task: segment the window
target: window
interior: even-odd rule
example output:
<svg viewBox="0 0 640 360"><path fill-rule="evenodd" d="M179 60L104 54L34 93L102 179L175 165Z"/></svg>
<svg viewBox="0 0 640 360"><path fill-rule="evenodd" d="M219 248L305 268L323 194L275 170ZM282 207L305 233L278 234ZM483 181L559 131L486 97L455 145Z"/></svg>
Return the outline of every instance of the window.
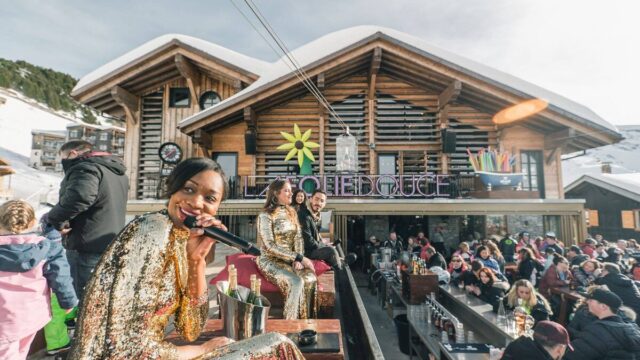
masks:
<svg viewBox="0 0 640 360"><path fill-rule="evenodd" d="M640 209L636 209L632 211L634 212L635 225L635 231L639 231L640 233Z"/></svg>
<svg viewBox="0 0 640 360"><path fill-rule="evenodd" d="M378 157L378 171L379 175L397 175L396 158L396 154L379 154ZM394 180L387 177L379 180L380 186L380 193L387 195L391 193L395 184Z"/></svg>
<svg viewBox="0 0 640 360"><path fill-rule="evenodd" d="M69 133L69 137L70 139L74 139L79 137L79 131L77 130L71 130Z"/></svg>
<svg viewBox="0 0 640 360"><path fill-rule="evenodd" d="M188 88L171 88L170 91L169 107L190 107L190 92Z"/></svg>
<svg viewBox="0 0 640 360"><path fill-rule="evenodd" d="M226 176L230 179L233 177L237 176L237 171L238 153L213 153L212 158L215 161L220 165L224 172Z"/></svg>
<svg viewBox="0 0 640 360"><path fill-rule="evenodd" d="M638 210L622 210L621 212L622 224L622 228L627 229L635 229L639 227L639 226L637 222L637 217L636 212L637 214Z"/></svg>
<svg viewBox="0 0 640 360"><path fill-rule="evenodd" d="M586 209L585 210L585 219L587 227L598 227L599 225L599 221L598 210Z"/></svg>
<svg viewBox="0 0 640 360"><path fill-rule="evenodd" d="M99 149L102 151L106 151L107 149L107 145L103 144L101 144L100 146L99 144Z"/></svg>
<svg viewBox="0 0 640 360"><path fill-rule="evenodd" d="M102 141L104 141L108 140L109 134L104 132L102 133L100 133L100 137L98 138Z"/></svg>
<svg viewBox="0 0 640 360"><path fill-rule="evenodd" d="M199 105L201 110L204 110L220 102L222 100L221 99L218 94L214 91L205 91L200 97L199 101Z"/></svg>
<svg viewBox="0 0 640 360"><path fill-rule="evenodd" d="M542 158L542 151L521 151L521 165L522 173L524 173L524 177L522 187L524 191L539 191L540 198L545 198L544 187L544 178Z"/></svg>

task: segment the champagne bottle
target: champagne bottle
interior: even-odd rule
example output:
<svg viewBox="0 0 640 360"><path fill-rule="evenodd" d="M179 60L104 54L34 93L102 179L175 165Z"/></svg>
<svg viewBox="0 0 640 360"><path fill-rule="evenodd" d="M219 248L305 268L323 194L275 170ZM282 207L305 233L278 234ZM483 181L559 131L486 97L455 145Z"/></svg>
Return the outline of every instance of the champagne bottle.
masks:
<svg viewBox="0 0 640 360"><path fill-rule="evenodd" d="M254 305L262 307L263 305L262 299L261 296L261 279L257 279L256 282L254 293L255 293L255 297L253 303Z"/></svg>
<svg viewBox="0 0 640 360"><path fill-rule="evenodd" d="M246 302L252 305L255 300L256 295L255 291L257 280L255 273L250 276L250 292L247 298Z"/></svg>
<svg viewBox="0 0 640 360"><path fill-rule="evenodd" d="M228 296L235 299L239 301L243 301L242 300L241 296L237 288L237 271L235 268L231 268L229 272L229 285Z"/></svg>

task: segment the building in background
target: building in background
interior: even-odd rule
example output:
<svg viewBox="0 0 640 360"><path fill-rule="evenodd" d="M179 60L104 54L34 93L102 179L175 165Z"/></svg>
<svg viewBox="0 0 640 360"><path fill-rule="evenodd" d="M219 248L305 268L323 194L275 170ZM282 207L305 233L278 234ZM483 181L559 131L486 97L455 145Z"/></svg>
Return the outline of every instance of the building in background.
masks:
<svg viewBox="0 0 640 360"><path fill-rule="evenodd" d="M607 165L603 165L603 174L592 174L584 175L570 184L565 189L565 197L569 199L585 199L585 215L588 231L591 235L600 234L606 239L612 241L620 239L640 239L640 173L615 174L607 173Z"/></svg>
<svg viewBox="0 0 640 360"><path fill-rule="evenodd" d="M29 165L34 168L51 171L62 171L61 165L59 161L57 161L57 155L61 145L65 143L67 135L66 131L52 130L32 130L32 144Z"/></svg>
<svg viewBox="0 0 640 360"><path fill-rule="evenodd" d="M66 141L77 140L84 140L93 144L96 151L103 151L111 153L124 159L125 128L108 125L104 126L93 125L84 123L82 124L71 124L67 126L67 130Z"/></svg>

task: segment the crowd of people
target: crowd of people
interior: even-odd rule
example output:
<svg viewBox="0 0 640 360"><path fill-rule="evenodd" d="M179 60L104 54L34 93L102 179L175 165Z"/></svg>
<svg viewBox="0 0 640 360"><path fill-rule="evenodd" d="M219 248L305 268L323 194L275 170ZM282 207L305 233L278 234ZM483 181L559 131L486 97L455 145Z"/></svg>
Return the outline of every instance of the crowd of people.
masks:
<svg viewBox="0 0 640 360"><path fill-rule="evenodd" d="M397 252L407 251L423 258L429 268L438 267L448 270L450 283L464 289L470 294L492 305L496 313L501 305L508 311L520 306L542 327L536 327L532 338L515 341L505 350L504 359L548 358L553 359L640 359L640 319L637 315L640 311L640 248L635 239L608 241L600 235L590 237L580 244L567 246L551 231L540 237L533 237L526 231L519 234L460 243L445 262L446 254L438 250L441 246L428 240L422 232L409 238L406 245L392 232L385 242L379 242L373 237L369 239L368 251L373 252L380 247L389 247ZM568 302L566 307L561 306L563 299L555 289L562 289L574 292L580 300ZM566 327L557 323L562 319L568 319ZM539 352L547 357L531 357Z"/></svg>

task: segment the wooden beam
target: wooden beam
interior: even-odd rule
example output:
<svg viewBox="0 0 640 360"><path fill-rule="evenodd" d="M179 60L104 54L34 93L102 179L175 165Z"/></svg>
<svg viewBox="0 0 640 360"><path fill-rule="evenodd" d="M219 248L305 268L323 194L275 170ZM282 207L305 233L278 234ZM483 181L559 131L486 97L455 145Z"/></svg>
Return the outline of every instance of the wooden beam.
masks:
<svg viewBox="0 0 640 360"><path fill-rule="evenodd" d="M566 143L571 141L576 135L576 131L572 128L567 128L544 136L544 149L548 150L553 149L560 147Z"/></svg>
<svg viewBox="0 0 640 360"><path fill-rule="evenodd" d="M115 86L111 88L111 95L115 101L118 105L122 106L128 119L131 119L132 123L135 124L137 123L136 112L137 114L139 108L138 103L139 105L138 97L132 94L126 90L119 86Z"/></svg>
<svg viewBox="0 0 640 360"><path fill-rule="evenodd" d="M448 85L445 89L438 97L438 108L440 109L453 102L457 99L461 92L462 87L462 83L458 80L454 80L453 82Z"/></svg>
<svg viewBox="0 0 640 360"><path fill-rule="evenodd" d="M194 101L196 104L198 101L198 94L196 90L196 87L199 82L199 72L196 66L191 63L186 57L179 53L176 54L174 59L176 66L182 77L186 79L189 88Z"/></svg>
<svg viewBox="0 0 640 360"><path fill-rule="evenodd" d="M212 139L210 134L201 129L198 129L193 133L192 138L192 143L200 146L205 149L210 150L212 147Z"/></svg>
<svg viewBox="0 0 640 360"><path fill-rule="evenodd" d="M382 49L379 47L374 48L374 49L369 70L368 82L369 88L369 94L375 95L375 89L377 77L381 66L382 56Z"/></svg>
<svg viewBox="0 0 640 360"><path fill-rule="evenodd" d="M550 155L546 157L545 163L546 165L550 165L553 160L555 160L557 151L562 147L558 147L551 149Z"/></svg>
<svg viewBox="0 0 640 360"><path fill-rule="evenodd" d="M245 107L243 111L243 113L244 119L249 129L255 129L257 125L257 121L255 112L252 107Z"/></svg>
<svg viewBox="0 0 640 360"><path fill-rule="evenodd" d="M323 72L321 73L319 73L317 77L317 85L318 89L324 89L325 87L325 73Z"/></svg>

